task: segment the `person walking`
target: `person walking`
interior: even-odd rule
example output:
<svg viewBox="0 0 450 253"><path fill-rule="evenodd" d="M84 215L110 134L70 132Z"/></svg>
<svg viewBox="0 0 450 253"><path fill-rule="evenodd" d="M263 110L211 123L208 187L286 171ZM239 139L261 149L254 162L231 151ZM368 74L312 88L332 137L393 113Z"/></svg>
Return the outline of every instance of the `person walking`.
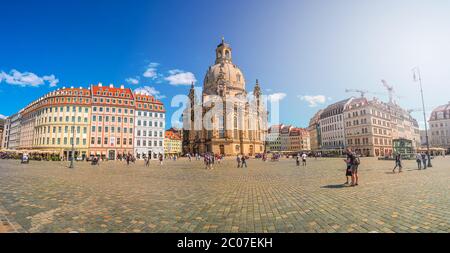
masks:
<svg viewBox="0 0 450 253"><path fill-rule="evenodd" d="M426 169L427 167L427 157L425 153L423 151L421 155L423 165L423 169Z"/></svg>
<svg viewBox="0 0 450 253"><path fill-rule="evenodd" d="M209 163L210 163L209 159L208 154L206 154L204 155L204 159L205 169L208 170L209 168Z"/></svg>
<svg viewBox="0 0 450 253"><path fill-rule="evenodd" d="M126 158L127 167L128 165L129 167L130 162L130 158L131 160L129 153Z"/></svg>
<svg viewBox="0 0 450 253"><path fill-rule="evenodd" d="M393 173L395 173L395 170L398 166L399 170L399 173L403 172L402 171L402 166L401 159L402 161L401 154L397 154L395 157L395 166L393 170Z"/></svg>
<svg viewBox="0 0 450 253"><path fill-rule="evenodd" d="M296 166L300 166L300 154L297 154L296 159Z"/></svg>
<svg viewBox="0 0 450 253"><path fill-rule="evenodd" d="M189 162L191 162L191 157L190 153L187 154Z"/></svg>
<svg viewBox="0 0 450 253"><path fill-rule="evenodd" d="M242 155L241 161L242 165L241 163L241 168L245 167L244 166L244 164L247 169L247 166L246 159L245 155Z"/></svg>
<svg viewBox="0 0 450 253"><path fill-rule="evenodd" d="M160 166L164 165L163 164L163 155L161 154L159 154L159 158Z"/></svg>
<svg viewBox="0 0 450 253"><path fill-rule="evenodd" d="M418 168L418 170L421 170L422 168L422 158L420 153L417 153L416 156L416 160Z"/></svg>
<svg viewBox="0 0 450 253"><path fill-rule="evenodd" d="M211 170L215 167L213 167L215 163L215 159L214 154L209 154L209 169Z"/></svg>
<svg viewBox="0 0 450 253"><path fill-rule="evenodd" d="M241 166L241 159L239 155L236 156L237 168L240 168Z"/></svg>
<svg viewBox="0 0 450 253"><path fill-rule="evenodd" d="M303 153L302 156L302 166L306 166L307 164L306 165L306 160L307 156L306 153Z"/></svg>
<svg viewBox="0 0 450 253"><path fill-rule="evenodd" d="M150 161L150 157L145 156L147 157L144 158L145 162L145 166L148 167L149 167Z"/></svg>

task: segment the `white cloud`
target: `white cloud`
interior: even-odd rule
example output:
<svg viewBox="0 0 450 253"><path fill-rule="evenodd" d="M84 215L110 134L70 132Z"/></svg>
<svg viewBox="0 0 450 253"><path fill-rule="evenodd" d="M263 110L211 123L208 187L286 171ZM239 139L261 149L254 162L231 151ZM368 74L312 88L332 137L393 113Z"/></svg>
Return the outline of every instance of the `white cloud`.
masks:
<svg viewBox="0 0 450 253"><path fill-rule="evenodd" d="M273 102L280 101L286 97L288 95L285 93L274 93L268 96L269 101Z"/></svg>
<svg viewBox="0 0 450 253"><path fill-rule="evenodd" d="M3 72L5 71L0 72L0 83L4 81L9 84L13 85L17 85L23 87L31 86L32 87L39 87L39 86L47 83L51 87L55 87L59 83L59 79L56 78L54 74L40 77L32 72L20 72L14 69L7 73Z"/></svg>
<svg viewBox="0 0 450 253"><path fill-rule="evenodd" d="M189 85L193 83L196 83L197 81L193 73L191 72L185 72L181 70L177 69L175 69L168 71L169 75L163 79L167 81L172 85Z"/></svg>
<svg viewBox="0 0 450 253"><path fill-rule="evenodd" d="M49 82L49 86L52 87L58 86L56 85L59 83L59 79L55 79L57 78L53 75L49 75L51 76L44 76L43 79L44 80Z"/></svg>
<svg viewBox="0 0 450 253"><path fill-rule="evenodd" d="M6 119L7 117L7 116L0 114L0 119Z"/></svg>
<svg viewBox="0 0 450 253"><path fill-rule="evenodd" d="M327 97L323 95L318 95L312 96L308 95L302 96L299 95L298 97L302 100L307 102L309 105L309 107L315 107L319 105L319 104L323 104L327 101Z"/></svg>
<svg viewBox="0 0 450 253"><path fill-rule="evenodd" d="M159 63L158 63L153 62L149 64L146 70L143 74L143 76L147 78L156 79L158 77L157 68L159 65Z"/></svg>
<svg viewBox="0 0 450 253"><path fill-rule="evenodd" d="M153 87L147 86L142 86L144 87L140 87L134 90L135 93L141 93L146 94L152 96L153 96L157 99L162 99L166 97L167 96L161 95L161 93Z"/></svg>
<svg viewBox="0 0 450 253"><path fill-rule="evenodd" d="M135 85L139 84L139 77L135 77L137 78L128 78L125 80L127 83Z"/></svg>

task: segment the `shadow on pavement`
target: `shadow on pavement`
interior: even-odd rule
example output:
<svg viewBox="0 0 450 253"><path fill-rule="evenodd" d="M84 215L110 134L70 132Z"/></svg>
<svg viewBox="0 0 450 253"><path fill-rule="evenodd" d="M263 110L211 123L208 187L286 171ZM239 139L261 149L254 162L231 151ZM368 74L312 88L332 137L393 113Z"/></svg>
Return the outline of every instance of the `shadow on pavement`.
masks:
<svg viewBox="0 0 450 253"><path fill-rule="evenodd" d="M344 184L337 184L335 185L330 185L322 186L321 188L336 189L342 188L346 188L347 186Z"/></svg>

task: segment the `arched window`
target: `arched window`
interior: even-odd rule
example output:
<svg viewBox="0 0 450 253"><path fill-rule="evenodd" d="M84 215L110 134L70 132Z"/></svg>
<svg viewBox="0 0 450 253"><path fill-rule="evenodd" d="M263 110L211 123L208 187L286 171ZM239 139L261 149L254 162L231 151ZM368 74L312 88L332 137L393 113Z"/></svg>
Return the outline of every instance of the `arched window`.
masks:
<svg viewBox="0 0 450 253"><path fill-rule="evenodd" d="M225 52L225 54L226 58L230 58L230 53L227 49Z"/></svg>
<svg viewBox="0 0 450 253"><path fill-rule="evenodd" d="M237 82L240 82L241 80L241 75L239 74L236 75Z"/></svg>

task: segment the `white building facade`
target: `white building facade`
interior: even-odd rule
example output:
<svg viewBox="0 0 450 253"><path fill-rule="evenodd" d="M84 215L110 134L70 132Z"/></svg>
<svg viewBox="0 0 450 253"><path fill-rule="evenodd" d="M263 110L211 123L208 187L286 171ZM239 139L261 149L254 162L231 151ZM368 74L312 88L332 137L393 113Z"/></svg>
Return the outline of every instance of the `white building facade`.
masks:
<svg viewBox="0 0 450 253"><path fill-rule="evenodd" d="M21 113L17 113L8 117L5 123L5 129L4 140L3 144L5 149L16 150L19 148L20 142L21 119Z"/></svg>
<svg viewBox="0 0 450 253"><path fill-rule="evenodd" d="M135 145L134 150L134 154L137 159L144 159L144 157L149 157L152 159L158 159L159 155L164 156L165 122L165 111L161 109L162 108L162 103L151 96L143 94L135 94L136 101L137 105L135 113L135 130L134 141Z"/></svg>
<svg viewBox="0 0 450 253"><path fill-rule="evenodd" d="M345 137L344 115L343 113L345 106L349 104L354 98L348 98L350 99L343 100L333 104L324 109L320 116L319 122L321 135L321 150L326 151L336 151L343 152L346 146Z"/></svg>

